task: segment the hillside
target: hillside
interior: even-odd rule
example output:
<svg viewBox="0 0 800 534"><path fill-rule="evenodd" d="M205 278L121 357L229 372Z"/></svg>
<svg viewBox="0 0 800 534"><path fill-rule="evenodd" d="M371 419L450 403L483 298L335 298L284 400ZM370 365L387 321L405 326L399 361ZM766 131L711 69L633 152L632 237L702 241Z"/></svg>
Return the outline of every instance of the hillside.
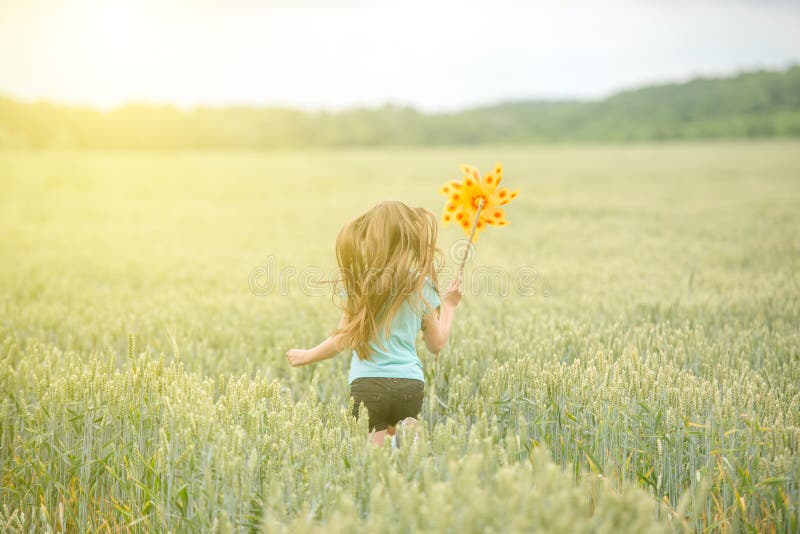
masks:
<svg viewBox="0 0 800 534"><path fill-rule="evenodd" d="M800 65L784 71L762 71L745 73L729 78L698 78L682 84L667 84L625 91L600 101L530 102L511 102L452 113L424 114L412 108L392 106L336 112L304 112L290 109L249 107L205 108L184 111L168 106L129 104L109 112L45 103L24 103L0 97L0 148L32 148L65 147L97 149L116 148L168 149L173 148L236 148L259 149L298 146L403 145L511 143L538 141L642 141L707 138L750 138L800 136Z"/></svg>

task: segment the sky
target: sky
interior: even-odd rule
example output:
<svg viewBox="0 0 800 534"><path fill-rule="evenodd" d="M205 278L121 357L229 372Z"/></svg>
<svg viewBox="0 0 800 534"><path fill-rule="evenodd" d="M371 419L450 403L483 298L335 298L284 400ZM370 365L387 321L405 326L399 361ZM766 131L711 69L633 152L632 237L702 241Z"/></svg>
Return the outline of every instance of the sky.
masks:
<svg viewBox="0 0 800 534"><path fill-rule="evenodd" d="M598 99L625 88L689 79L698 75L717 76L761 68L781 69L800 62L800 2L788 0L670 0L607 1L465 0L456 1L322 0L211 1L207 0L0 0L0 94L19 99L86 105L107 109L129 101L171 104L186 108L202 105L272 105L311 109L339 109L357 106L410 105L425 111L446 111L502 101L526 99Z"/></svg>

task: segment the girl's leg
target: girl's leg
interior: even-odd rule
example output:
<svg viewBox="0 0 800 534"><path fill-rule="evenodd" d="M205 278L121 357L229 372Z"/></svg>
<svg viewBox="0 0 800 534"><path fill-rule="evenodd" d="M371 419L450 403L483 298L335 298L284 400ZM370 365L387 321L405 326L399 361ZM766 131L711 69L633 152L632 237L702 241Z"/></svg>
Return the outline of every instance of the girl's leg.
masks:
<svg viewBox="0 0 800 534"><path fill-rule="evenodd" d="M372 444L382 448L385 439L387 436L387 430L382 430L380 431L376 431L371 434L371 440Z"/></svg>
<svg viewBox="0 0 800 534"><path fill-rule="evenodd" d="M352 413L353 417L359 417L359 407L363 404L369 412L369 429L375 429L378 425L384 429L370 432L370 440L374 445L382 446L387 433L386 425L388 424L389 393L386 388L386 381L391 380L386 378L359 378L351 383L350 392L352 399Z"/></svg>

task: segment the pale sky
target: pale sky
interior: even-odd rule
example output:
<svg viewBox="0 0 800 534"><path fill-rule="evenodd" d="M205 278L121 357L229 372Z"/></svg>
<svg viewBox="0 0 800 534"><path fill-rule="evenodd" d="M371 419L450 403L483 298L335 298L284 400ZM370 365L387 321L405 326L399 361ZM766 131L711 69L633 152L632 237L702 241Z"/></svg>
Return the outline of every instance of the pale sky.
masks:
<svg viewBox="0 0 800 534"><path fill-rule="evenodd" d="M619 90L659 82L684 80L696 75L724 75L756 68L785 68L800 61L800 2L785 0L724 0L554 1L492 0L485 1L349 0L189 1L181 0L0 0L0 94L26 100L42 99L107 108L129 101L148 101L182 106L243 104L292 106L307 109L406 104L428 111L448 110L515 99L599 98Z"/></svg>

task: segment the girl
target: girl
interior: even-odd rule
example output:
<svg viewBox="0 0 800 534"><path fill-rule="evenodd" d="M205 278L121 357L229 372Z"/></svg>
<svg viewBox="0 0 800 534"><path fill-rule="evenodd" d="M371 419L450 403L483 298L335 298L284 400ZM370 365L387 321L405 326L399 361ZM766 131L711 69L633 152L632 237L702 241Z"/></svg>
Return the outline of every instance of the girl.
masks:
<svg viewBox="0 0 800 534"><path fill-rule="evenodd" d="M345 298L342 316L337 328L330 337L312 349L291 349L286 354L289 363L296 367L330 358L345 349L353 350L349 376L350 394L353 400L353 415L357 417L362 401L368 411L373 444L382 445L387 434L392 436L392 445L397 447L404 434L414 431L423 400L424 374L414 343L421 328L425 344L430 353L439 354L449 337L455 312L462 295L460 274L441 297L437 292L434 262L437 222L433 213L421 208L412 208L398 201L384 201L341 228L336 240L336 252ZM399 421L401 433L394 432Z"/></svg>

